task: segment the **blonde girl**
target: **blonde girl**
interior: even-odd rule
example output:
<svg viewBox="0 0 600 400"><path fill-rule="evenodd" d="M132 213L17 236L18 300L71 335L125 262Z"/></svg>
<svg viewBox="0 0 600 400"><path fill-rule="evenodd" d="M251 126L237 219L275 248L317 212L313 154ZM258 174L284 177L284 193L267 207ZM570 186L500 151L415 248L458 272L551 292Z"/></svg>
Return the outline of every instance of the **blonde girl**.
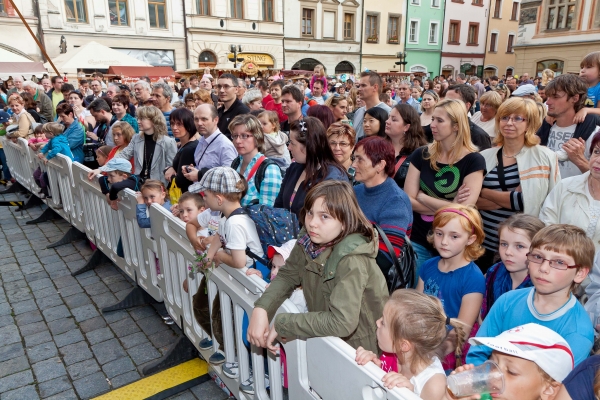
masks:
<svg viewBox="0 0 600 400"><path fill-rule="evenodd" d="M313 75L310 82L310 88L312 92L313 85L315 81L320 81L324 84L323 85L324 90L327 90L328 85L327 84L327 80L325 75L325 71L323 65L319 64L314 67Z"/></svg>
<svg viewBox="0 0 600 400"><path fill-rule="evenodd" d="M422 264L417 285L417 291L434 296L442 301L445 314L451 318L456 318L462 322L468 332L474 326L478 318L485 290L485 279L479 268L474 261L484 253L482 245L485 236L480 215L474 206L453 203L442 207L435 213L432 226L432 233L428 235L428 240L439 254ZM462 365L462 356L469 349L456 343L457 335L455 331L450 331L445 349L444 370L452 370L457 366Z"/></svg>
<svg viewBox="0 0 600 400"><path fill-rule="evenodd" d="M469 122L465 104L459 100L446 99L437 104L434 109L430 126L433 142L414 151L405 181L404 189L410 199L413 210L413 226L411 239L418 256L418 266L435 255L435 250L427 238L427 234L432 228L432 217L437 210L452 203L468 204L473 205L477 202L484 178L483 173L486 168L485 161L471 141Z"/></svg>
<svg viewBox="0 0 600 400"><path fill-rule="evenodd" d="M440 360L444 355L444 344L448 335L447 325L453 327L457 335L458 347L461 348L467 337L464 324L459 320L447 316L439 299L419 292L413 289L395 290L385 305L382 318L377 321L377 336L379 348L384 352L380 358L374 353L359 347L356 353L356 361L360 366L372 361L387 373L382 380L386 388L405 387L424 399L433 400L443 400L446 392L446 376Z"/></svg>
<svg viewBox="0 0 600 400"><path fill-rule="evenodd" d="M165 186L163 182L157 180L149 179L142 186L140 192L136 193L137 205L136 213L138 224L141 228L150 228L149 207L153 204L157 204L162 205L165 209L170 211L171 205L168 198L168 194Z"/></svg>
<svg viewBox="0 0 600 400"><path fill-rule="evenodd" d="M546 86L548 83L549 82L554 79L555 75L555 73L553 70L549 69L545 69L542 71L541 84L542 86Z"/></svg>

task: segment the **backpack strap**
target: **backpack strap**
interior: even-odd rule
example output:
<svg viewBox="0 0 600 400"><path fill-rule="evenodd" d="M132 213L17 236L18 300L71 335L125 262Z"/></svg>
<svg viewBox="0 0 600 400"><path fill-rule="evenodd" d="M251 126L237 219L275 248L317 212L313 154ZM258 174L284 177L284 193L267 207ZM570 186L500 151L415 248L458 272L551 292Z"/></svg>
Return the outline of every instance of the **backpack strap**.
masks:
<svg viewBox="0 0 600 400"><path fill-rule="evenodd" d="M269 166L274 165L281 170L281 168L274 160L267 158L261 164L256 173L255 183L255 187L257 188L258 193L260 193L260 188L264 179L266 171L266 170Z"/></svg>
<svg viewBox="0 0 600 400"><path fill-rule="evenodd" d="M395 170L394 174L396 174L404 162L407 158L407 156L402 156L398 161L395 166Z"/></svg>
<svg viewBox="0 0 600 400"><path fill-rule="evenodd" d="M258 159L253 167L250 171L247 178L247 181L250 181L254 176L258 169L261 165L266 159L267 158L263 155ZM259 184L258 188L260 186Z"/></svg>
<svg viewBox="0 0 600 400"><path fill-rule="evenodd" d="M241 207L235 210L230 214L228 218L231 218L232 216L241 215L248 215L248 214L244 207Z"/></svg>
<svg viewBox="0 0 600 400"><path fill-rule="evenodd" d="M379 235L382 240L386 246L388 252L392 259L392 263L394 267L399 275L401 280L401 286L405 286L407 283L397 256L393 247L387 236L381 227L377 224L373 224Z"/></svg>
<svg viewBox="0 0 600 400"><path fill-rule="evenodd" d="M241 158L238 156L232 161L231 166L232 169L237 170L237 169L240 165L241 161Z"/></svg>

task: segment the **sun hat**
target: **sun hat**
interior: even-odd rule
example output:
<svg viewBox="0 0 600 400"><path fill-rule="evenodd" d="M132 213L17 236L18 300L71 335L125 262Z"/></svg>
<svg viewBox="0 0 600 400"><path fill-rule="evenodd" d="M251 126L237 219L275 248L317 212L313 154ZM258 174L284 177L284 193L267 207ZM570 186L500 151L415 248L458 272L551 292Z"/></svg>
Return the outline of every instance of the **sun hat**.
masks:
<svg viewBox="0 0 600 400"><path fill-rule="evenodd" d="M531 84L526 84L518 87L512 94L512 96L520 97L530 95L534 95L536 92L535 86Z"/></svg>
<svg viewBox="0 0 600 400"><path fill-rule="evenodd" d="M104 166L98 169L103 172L108 172L119 171L131 174L132 170L131 164L128 160L121 158L113 158L107 162Z"/></svg>
<svg viewBox="0 0 600 400"><path fill-rule="evenodd" d="M533 323L529 323L506 331L495 337L474 337L468 340L471 345L483 345L499 352L532 361L536 364L551 377L558 382L562 382L572 370L574 367L574 357L570 347L563 337L554 331L541 325Z"/></svg>
<svg viewBox="0 0 600 400"><path fill-rule="evenodd" d="M238 172L229 167L215 167L206 172L200 181L199 188L193 188L199 192L207 190L213 192L226 194L227 193L238 193L243 191L236 187L241 178Z"/></svg>

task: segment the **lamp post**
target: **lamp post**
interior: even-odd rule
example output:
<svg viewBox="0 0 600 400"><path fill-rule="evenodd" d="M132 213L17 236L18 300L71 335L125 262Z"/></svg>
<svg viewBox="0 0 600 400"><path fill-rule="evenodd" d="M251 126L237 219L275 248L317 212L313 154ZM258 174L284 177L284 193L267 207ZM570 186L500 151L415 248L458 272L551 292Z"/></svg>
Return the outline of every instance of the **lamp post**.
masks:
<svg viewBox="0 0 600 400"><path fill-rule="evenodd" d="M230 51L233 55L233 57L229 57L228 60L234 63L234 68L237 68L237 62L243 62L245 58L238 58L238 53L242 53L242 49L241 45L235 46L237 45L230 45Z"/></svg>
<svg viewBox="0 0 600 400"><path fill-rule="evenodd" d="M404 72L404 68L407 63L405 60L406 56L407 56L407 52L406 51L404 52L398 52L396 53L396 57L400 60L396 62L395 61L395 65L400 65L401 71L399 72Z"/></svg>

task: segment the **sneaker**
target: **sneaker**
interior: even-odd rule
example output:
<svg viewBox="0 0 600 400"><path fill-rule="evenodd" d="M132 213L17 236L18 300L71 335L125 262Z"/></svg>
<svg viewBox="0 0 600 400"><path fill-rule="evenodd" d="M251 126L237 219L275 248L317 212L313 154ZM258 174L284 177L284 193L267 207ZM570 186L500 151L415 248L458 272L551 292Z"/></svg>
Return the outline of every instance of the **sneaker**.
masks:
<svg viewBox="0 0 600 400"><path fill-rule="evenodd" d="M239 375L239 364L236 362L231 363L227 362L223 364L222 369L224 375L232 379L237 379Z"/></svg>
<svg viewBox="0 0 600 400"><path fill-rule="evenodd" d="M254 385L254 378L252 373L249 378L245 381L241 383L240 382L239 389L242 391L250 395L254 395L255 394ZM270 387L269 376L265 373L265 384L267 391Z"/></svg>
<svg viewBox="0 0 600 400"><path fill-rule="evenodd" d="M204 338L200 341L198 345L201 350L209 350L213 348L213 343L212 339L208 338Z"/></svg>
<svg viewBox="0 0 600 400"><path fill-rule="evenodd" d="M225 362L225 358L224 354L220 351L217 351L210 356L208 361L209 361L210 364L217 365L223 364Z"/></svg>

